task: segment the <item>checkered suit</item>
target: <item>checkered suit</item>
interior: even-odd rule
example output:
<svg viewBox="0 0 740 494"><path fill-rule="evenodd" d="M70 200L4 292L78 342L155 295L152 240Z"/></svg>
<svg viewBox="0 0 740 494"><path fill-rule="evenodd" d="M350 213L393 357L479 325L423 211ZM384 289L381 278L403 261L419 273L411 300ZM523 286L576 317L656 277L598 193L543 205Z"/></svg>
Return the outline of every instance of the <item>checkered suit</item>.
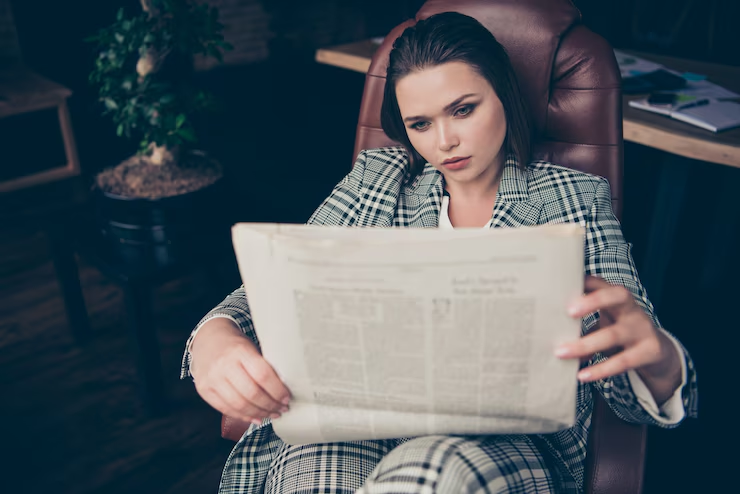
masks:
<svg viewBox="0 0 740 494"><path fill-rule="evenodd" d="M237 444L225 464L220 493L271 492L352 492L361 487L364 493L459 492L473 492L484 487L493 492L533 492L578 491L582 487L588 431L591 419L593 389L601 394L614 412L625 421L666 426L652 417L637 400L625 374L578 388L576 425L555 434L458 437L431 436L422 438L296 446L285 445L274 433L268 419L259 427L253 426ZM533 162L523 170L510 155L505 164L492 217L492 227L514 227L553 223L579 223L586 228L585 272L627 288L658 327L660 324L640 282L630 252L611 207L610 189L606 180L545 162ZM354 167L308 220L310 224L324 225L437 228L443 192L443 180L441 174L428 164L419 176L410 181L406 178L407 155L400 146L360 152ZM243 288L239 288L202 319L201 324L217 314L233 318L248 337L257 342ZM682 397L687 416L697 416L696 374L688 353L684 350L688 378ZM599 322L597 313L583 319L583 333L588 333ZM183 361L182 377L189 376L190 355L186 352Z"/></svg>

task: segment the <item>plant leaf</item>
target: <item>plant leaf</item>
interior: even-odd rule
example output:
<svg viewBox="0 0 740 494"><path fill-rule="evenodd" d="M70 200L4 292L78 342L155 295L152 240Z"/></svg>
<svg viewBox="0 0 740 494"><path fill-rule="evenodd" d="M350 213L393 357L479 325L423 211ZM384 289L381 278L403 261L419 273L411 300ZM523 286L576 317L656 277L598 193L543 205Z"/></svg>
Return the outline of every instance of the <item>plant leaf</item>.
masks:
<svg viewBox="0 0 740 494"><path fill-rule="evenodd" d="M176 134L182 138L183 139L190 142L194 142L196 141L196 137L192 129L186 128L181 128L177 130Z"/></svg>

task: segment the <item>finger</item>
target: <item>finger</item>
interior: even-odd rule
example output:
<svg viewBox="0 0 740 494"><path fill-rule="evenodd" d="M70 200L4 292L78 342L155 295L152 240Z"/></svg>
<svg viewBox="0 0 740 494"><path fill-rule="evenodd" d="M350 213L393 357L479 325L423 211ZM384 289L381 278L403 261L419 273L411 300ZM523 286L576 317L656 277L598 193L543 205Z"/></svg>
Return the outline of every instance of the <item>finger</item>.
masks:
<svg viewBox="0 0 740 494"><path fill-rule="evenodd" d="M242 397L260 409L264 410L267 414L276 413L282 413L287 411L287 406L275 400L257 384L242 366L238 366L238 371L228 374L227 379Z"/></svg>
<svg viewBox="0 0 740 494"><path fill-rule="evenodd" d="M640 351L635 348L631 348L614 355L608 359L595 365L586 367L580 371L577 376L579 380L584 383L596 381L627 372L640 366Z"/></svg>
<svg viewBox="0 0 740 494"><path fill-rule="evenodd" d="M247 416L261 419L269 417L272 418L279 418L281 414L262 409L251 403L243 396L239 392L227 379L216 390L226 403L238 412L240 416Z"/></svg>
<svg viewBox="0 0 740 494"><path fill-rule="evenodd" d="M258 418L245 415L243 412L228 404L226 400L220 396L220 395L214 388L199 389L196 382L196 388L203 399L207 403L212 407L224 415L254 423L262 423Z"/></svg>
<svg viewBox="0 0 740 494"><path fill-rule="evenodd" d="M616 319L621 314L631 309L633 305L636 305L631 294L626 288L619 286L608 285L593 291L581 297L569 306L568 310L570 317L583 317L588 314L607 309Z"/></svg>
<svg viewBox="0 0 740 494"><path fill-rule="evenodd" d="M566 359L573 358L587 358L592 356L596 353L608 353L621 348L625 345L631 342L629 335L620 325L614 324L590 333L573 342L565 343L556 348L555 353L557 357Z"/></svg>
<svg viewBox="0 0 740 494"><path fill-rule="evenodd" d="M584 289L585 293L589 293L599 289L608 287L613 286L606 281L602 278L590 275L585 276Z"/></svg>
<svg viewBox="0 0 740 494"><path fill-rule="evenodd" d="M272 399L287 406L290 402L291 394L277 375L272 367L255 349L253 355L248 354L252 352L246 352L240 360L244 368L248 373L256 384L262 388Z"/></svg>

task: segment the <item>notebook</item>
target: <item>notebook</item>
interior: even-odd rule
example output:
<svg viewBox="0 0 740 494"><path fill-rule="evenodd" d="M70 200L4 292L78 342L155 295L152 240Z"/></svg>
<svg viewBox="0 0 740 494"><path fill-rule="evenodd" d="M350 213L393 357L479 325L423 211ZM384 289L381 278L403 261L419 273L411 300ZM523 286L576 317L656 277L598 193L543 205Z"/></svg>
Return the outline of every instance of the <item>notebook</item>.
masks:
<svg viewBox="0 0 740 494"><path fill-rule="evenodd" d="M649 103L647 98L629 101L629 106L640 109L664 115L716 133L728 129L740 126L740 103L729 101L722 101L711 99L705 99L688 103L679 103L675 105L654 105Z"/></svg>

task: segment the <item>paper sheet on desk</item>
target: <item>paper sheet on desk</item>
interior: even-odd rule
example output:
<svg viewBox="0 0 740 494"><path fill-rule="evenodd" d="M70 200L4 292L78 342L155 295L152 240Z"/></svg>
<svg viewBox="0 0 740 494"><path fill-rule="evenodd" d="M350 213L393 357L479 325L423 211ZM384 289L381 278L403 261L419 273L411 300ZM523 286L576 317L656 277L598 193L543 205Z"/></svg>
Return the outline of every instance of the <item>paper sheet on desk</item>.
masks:
<svg viewBox="0 0 740 494"><path fill-rule="evenodd" d="M618 50L613 50L621 73L622 78L627 78L651 72L659 69L664 68L661 64L655 63L644 59Z"/></svg>
<svg viewBox="0 0 740 494"><path fill-rule="evenodd" d="M688 81L686 87L674 92L682 96L687 97L721 99L738 98L740 95L718 85L706 80L702 80L700 81Z"/></svg>
<svg viewBox="0 0 740 494"><path fill-rule="evenodd" d="M272 423L277 434L291 444L413 436L429 434L546 433L570 427L575 419L578 361L562 361L552 356L555 345L580 337L580 322L567 317L565 305L583 291L583 229L576 224L513 229L384 229L265 224L237 224L233 230L234 245L254 324L265 358L271 363L293 394L291 410Z"/></svg>

